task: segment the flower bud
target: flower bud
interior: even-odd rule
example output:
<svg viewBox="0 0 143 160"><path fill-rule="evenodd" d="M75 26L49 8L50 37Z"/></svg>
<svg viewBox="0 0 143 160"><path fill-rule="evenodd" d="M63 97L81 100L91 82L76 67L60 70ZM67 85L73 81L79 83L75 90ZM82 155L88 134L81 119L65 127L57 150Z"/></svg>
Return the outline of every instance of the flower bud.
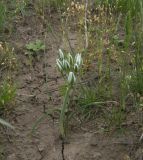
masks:
<svg viewBox="0 0 143 160"><path fill-rule="evenodd" d="M75 62L79 67L82 63L82 59L81 54L78 53L75 57Z"/></svg>
<svg viewBox="0 0 143 160"><path fill-rule="evenodd" d="M57 58L56 62L59 70L62 71L63 70L63 66L61 61L58 59Z"/></svg>
<svg viewBox="0 0 143 160"><path fill-rule="evenodd" d="M76 64L74 64L74 71L77 72L79 68L80 67Z"/></svg>
<svg viewBox="0 0 143 160"><path fill-rule="evenodd" d="M76 79L76 78L73 72L69 72L68 79L69 84L71 84L75 83Z"/></svg>
<svg viewBox="0 0 143 160"><path fill-rule="evenodd" d="M68 56L68 60L71 66L72 64L73 66L73 58L71 54L69 52Z"/></svg>
<svg viewBox="0 0 143 160"><path fill-rule="evenodd" d="M60 48L59 51L59 57L62 61L64 58L64 54L62 50Z"/></svg>
<svg viewBox="0 0 143 160"><path fill-rule="evenodd" d="M70 65L68 61L67 60L63 60L62 64L63 62L63 67L66 71L70 69Z"/></svg>

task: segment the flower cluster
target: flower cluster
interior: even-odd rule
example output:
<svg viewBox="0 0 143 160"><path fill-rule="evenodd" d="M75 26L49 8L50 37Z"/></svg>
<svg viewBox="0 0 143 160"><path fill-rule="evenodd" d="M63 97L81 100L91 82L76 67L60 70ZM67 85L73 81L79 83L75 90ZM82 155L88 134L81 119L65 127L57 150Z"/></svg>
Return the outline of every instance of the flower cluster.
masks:
<svg viewBox="0 0 143 160"><path fill-rule="evenodd" d="M59 58L56 60L59 71L63 74L61 75L66 75L68 83L72 85L73 84L76 82L76 75L78 72L82 64L82 58L80 53L79 55L79 53L74 56L76 57L73 57L69 52L66 56L60 48L59 50Z"/></svg>

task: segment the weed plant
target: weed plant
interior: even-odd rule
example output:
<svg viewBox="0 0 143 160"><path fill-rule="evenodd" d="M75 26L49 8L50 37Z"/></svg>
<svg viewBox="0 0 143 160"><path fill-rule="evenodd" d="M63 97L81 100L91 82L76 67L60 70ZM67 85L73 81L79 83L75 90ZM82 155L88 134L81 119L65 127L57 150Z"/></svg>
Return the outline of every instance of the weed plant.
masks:
<svg viewBox="0 0 143 160"><path fill-rule="evenodd" d="M3 2L0 2L0 31L2 32L4 28L6 20L6 7Z"/></svg>
<svg viewBox="0 0 143 160"><path fill-rule="evenodd" d="M5 70L6 71L10 73L12 70L15 70L17 66L16 56L14 52L14 48L12 47L7 43L0 43L0 55L1 53L0 62L0 68L1 72ZM10 76L12 74L8 75Z"/></svg>
<svg viewBox="0 0 143 160"><path fill-rule="evenodd" d="M16 94L16 88L7 81L6 81L1 85L0 90L0 111L4 109L9 110L7 109L6 108L7 104L9 104L14 98Z"/></svg>
<svg viewBox="0 0 143 160"><path fill-rule="evenodd" d="M10 105L11 105L11 103L14 99L16 95L16 88L13 83L12 81L11 72L15 69L16 65L16 60L13 49L6 43L0 43L0 55L1 53L0 62L0 70L1 74L0 91L0 124L1 124L8 127L13 128L15 128L14 127L4 120L2 119L3 115L4 114L12 108ZM3 71L5 71L5 74L2 74Z"/></svg>
<svg viewBox="0 0 143 160"><path fill-rule="evenodd" d="M36 3L35 1L34 7L36 11L38 14L43 16L43 13L47 12L46 11L47 8L50 12L53 10L62 12L61 11L61 10L65 10L66 6L67 7L71 0L36 0Z"/></svg>
<svg viewBox="0 0 143 160"><path fill-rule="evenodd" d="M38 52L43 51L45 50L45 46L43 42L40 40L36 40L35 42L31 42L28 44L26 44L26 49L30 51L29 54L34 55L34 54L38 54Z"/></svg>

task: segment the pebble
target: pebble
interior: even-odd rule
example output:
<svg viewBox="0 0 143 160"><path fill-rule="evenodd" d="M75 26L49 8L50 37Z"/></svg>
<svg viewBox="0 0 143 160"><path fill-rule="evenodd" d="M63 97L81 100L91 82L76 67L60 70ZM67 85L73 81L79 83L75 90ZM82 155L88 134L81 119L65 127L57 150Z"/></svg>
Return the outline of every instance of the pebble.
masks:
<svg viewBox="0 0 143 160"><path fill-rule="evenodd" d="M100 160L102 156L103 155L99 152L95 152L93 155L93 158L97 160L99 159Z"/></svg>
<svg viewBox="0 0 143 160"><path fill-rule="evenodd" d="M14 153L10 155L7 157L7 160L16 160L17 159L15 154Z"/></svg>

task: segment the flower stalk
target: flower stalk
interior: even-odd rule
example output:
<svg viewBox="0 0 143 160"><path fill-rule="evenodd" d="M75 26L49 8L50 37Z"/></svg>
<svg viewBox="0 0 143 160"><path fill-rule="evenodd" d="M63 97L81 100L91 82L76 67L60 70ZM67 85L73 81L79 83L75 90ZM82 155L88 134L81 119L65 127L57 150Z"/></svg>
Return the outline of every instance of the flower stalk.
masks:
<svg viewBox="0 0 143 160"><path fill-rule="evenodd" d="M57 66L59 70L63 77L67 77L63 79L65 79L66 86L67 84L66 91L64 97L63 104L61 108L60 118L60 122L59 127L60 125L60 130L62 138L65 138L66 136L65 125L66 117L66 113L68 110L69 104L68 106L69 101L69 97L71 90L72 92L73 87L76 82L76 77L80 68L82 64L82 59L81 54L78 53L74 58L70 53L66 55L63 53L61 49L59 49L59 58L55 61L57 62Z"/></svg>

